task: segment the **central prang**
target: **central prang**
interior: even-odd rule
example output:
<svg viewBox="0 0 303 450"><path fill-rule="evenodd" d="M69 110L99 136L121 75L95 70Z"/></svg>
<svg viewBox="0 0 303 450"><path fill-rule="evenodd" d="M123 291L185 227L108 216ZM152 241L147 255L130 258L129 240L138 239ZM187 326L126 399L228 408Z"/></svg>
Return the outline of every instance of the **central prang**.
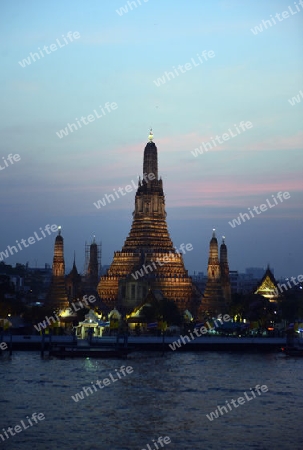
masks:
<svg viewBox="0 0 303 450"><path fill-rule="evenodd" d="M144 148L143 165L143 180L139 180L135 200L135 209L133 213L133 221L130 232L121 251L116 251L112 262L106 274L102 276L98 285L98 292L103 302L111 308L117 306L123 313L128 313L144 303L149 292L160 292L163 298L174 301L181 312L190 308L193 295L192 281L185 269L182 254L177 254L169 234L166 221L165 200L162 178L158 179L158 161L157 148L153 140L153 134L150 130L149 141ZM144 266L151 267L151 271L144 274L136 279L133 275ZM161 261L169 255L177 257L170 257L166 264L152 265L155 260Z"/></svg>

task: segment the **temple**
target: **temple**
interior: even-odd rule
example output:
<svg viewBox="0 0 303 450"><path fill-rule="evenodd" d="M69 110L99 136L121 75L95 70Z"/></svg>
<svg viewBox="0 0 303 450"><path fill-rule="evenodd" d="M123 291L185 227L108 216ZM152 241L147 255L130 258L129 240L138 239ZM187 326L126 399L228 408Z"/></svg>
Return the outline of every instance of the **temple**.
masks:
<svg viewBox="0 0 303 450"><path fill-rule="evenodd" d="M53 308L58 310L62 310L68 307L69 305L68 297L66 288L65 279L65 272L64 249L64 241L61 235L61 228L59 225L58 230L58 235L56 236L54 248L54 253L52 269L52 277L50 286L47 298L47 303Z"/></svg>
<svg viewBox="0 0 303 450"><path fill-rule="evenodd" d="M200 306L199 311L200 315L215 315L222 314L227 311L231 298L231 291L229 275L229 268L227 254L227 249L224 238L220 247L220 261L218 254L218 243L215 232L215 228L213 231L212 238L210 242L207 277L207 282L201 306Z"/></svg>
<svg viewBox="0 0 303 450"><path fill-rule="evenodd" d="M66 276L65 283L68 295L68 299L70 303L76 301L77 299L82 297L82 281L81 276L78 272L76 265L75 258L75 254L74 257L73 266L71 272Z"/></svg>
<svg viewBox="0 0 303 450"><path fill-rule="evenodd" d="M220 248L220 264L221 278L221 282L223 293L224 298L227 304L230 304L231 300L231 286L229 274L229 268L227 252L227 248L225 242L225 238L226 237L222 236L222 242Z"/></svg>
<svg viewBox="0 0 303 450"><path fill-rule="evenodd" d="M145 300L149 291L161 291L163 297L176 303L180 311L190 308L193 295L193 288L192 281L185 269L182 254L178 253L174 247L167 228L165 206L165 199L162 179L158 177L158 163L157 148L153 140L152 130L149 136L149 141L146 145L144 151L142 180L139 178L135 201L135 208L133 214L133 220L130 232L121 251L116 251L111 264L105 275L101 276L98 286L98 293L102 301L110 308L117 306L124 313L129 313Z"/></svg>
<svg viewBox="0 0 303 450"><path fill-rule="evenodd" d="M99 280L100 269L101 263L101 243L97 244L95 237L93 235L93 241L89 244L85 243L85 247L86 265L85 275L83 279L84 290L86 294L91 295L97 296L97 287Z"/></svg>
<svg viewBox="0 0 303 450"><path fill-rule="evenodd" d="M254 290L254 294L258 294L269 300L269 301L273 303L278 301L277 300L279 295L278 286L274 276L270 269L268 264L267 270L264 275L258 284L255 291Z"/></svg>

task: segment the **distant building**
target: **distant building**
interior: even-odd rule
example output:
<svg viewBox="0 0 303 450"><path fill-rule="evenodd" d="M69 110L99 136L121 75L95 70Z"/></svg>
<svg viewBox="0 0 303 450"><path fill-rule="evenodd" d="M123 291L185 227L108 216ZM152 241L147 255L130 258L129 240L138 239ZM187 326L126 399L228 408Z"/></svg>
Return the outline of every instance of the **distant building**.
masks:
<svg viewBox="0 0 303 450"><path fill-rule="evenodd" d="M254 278L252 279L260 280L263 276L265 272L265 270L264 268L256 267L250 267L245 269L245 273L252 276L250 277ZM271 271L273 275L274 273L274 271L271 267Z"/></svg>
<svg viewBox="0 0 303 450"><path fill-rule="evenodd" d="M240 273L237 271L230 271L231 289L232 293L247 294L253 293L256 289L256 287L262 279L266 271L265 269L257 267L245 268L245 273ZM273 274L275 270L270 269L271 273Z"/></svg>
<svg viewBox="0 0 303 450"><path fill-rule="evenodd" d="M253 292L257 284L263 276L264 272L263 272L262 276L258 278L254 278L251 274L243 273L239 273L238 276L238 287L237 292L240 294L248 294Z"/></svg>
<svg viewBox="0 0 303 450"><path fill-rule="evenodd" d="M17 299L29 305L33 303L34 304L38 302L43 303L46 297L50 283L52 271L49 265L46 263L44 268L38 268L36 267L32 268L27 265L29 264L23 265L17 263L15 268L9 265L2 263L0 266L0 276L4 275L8 277L9 283L12 288L10 291L10 299Z"/></svg>
<svg viewBox="0 0 303 450"><path fill-rule="evenodd" d="M231 288L231 293L233 294L238 292L238 283L239 275L238 271L229 271L229 275Z"/></svg>
<svg viewBox="0 0 303 450"><path fill-rule="evenodd" d="M197 274L195 273L192 275L191 275L193 283L198 289L202 295L205 290L206 285L207 281L207 276L202 272L198 272ZM198 306L200 306L199 304Z"/></svg>
<svg viewBox="0 0 303 450"><path fill-rule="evenodd" d="M26 266L26 271L24 277L21 281L20 289L20 293L26 295L26 302L30 304L43 303L45 302L51 281L52 275L52 270L49 264L45 264L45 268L39 268L35 267L33 268Z"/></svg>

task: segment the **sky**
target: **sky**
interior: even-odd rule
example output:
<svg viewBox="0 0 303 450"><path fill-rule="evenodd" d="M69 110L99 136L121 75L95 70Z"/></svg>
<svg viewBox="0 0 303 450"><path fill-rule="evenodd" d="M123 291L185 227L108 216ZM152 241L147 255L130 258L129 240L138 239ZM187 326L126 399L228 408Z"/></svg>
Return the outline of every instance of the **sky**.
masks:
<svg viewBox="0 0 303 450"><path fill-rule="evenodd" d="M0 96L0 158L1 220L0 253L37 233L40 239L3 259L7 264L28 263L32 267L44 267L44 263L52 264L55 231L42 237L40 228L54 224L63 226L66 270L71 269L75 250L78 270L83 273L85 262L84 244L91 241L94 234L102 244L102 264L111 264L114 251L120 250L130 230L134 205L135 190L97 209L94 203L142 176L143 153L151 126L158 151L159 174L162 178L166 200L167 224L175 247L191 243L194 249L183 256L188 273L206 272L209 243L214 227L220 244L222 234L226 239L230 269L244 272L246 267L274 267L275 277L303 275L302 259L303 123L303 6L290 0L241 0L204 1L164 0L58 1L47 2L14 0L0 4ZM229 224L242 213L269 203L273 205L233 227ZM196 154L195 149L203 149L203 142L209 151ZM215 144L206 146L215 136L219 137ZM18 155L10 162L7 158L9 154ZM290 194L278 199L278 192Z"/></svg>

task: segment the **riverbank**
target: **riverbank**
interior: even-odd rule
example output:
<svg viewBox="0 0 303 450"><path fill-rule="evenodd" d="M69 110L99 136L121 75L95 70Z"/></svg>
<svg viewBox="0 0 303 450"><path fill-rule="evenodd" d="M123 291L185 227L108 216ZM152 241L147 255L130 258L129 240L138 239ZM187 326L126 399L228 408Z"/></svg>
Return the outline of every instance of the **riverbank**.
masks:
<svg viewBox="0 0 303 450"><path fill-rule="evenodd" d="M180 336L164 336L164 342L162 337L144 336L129 336L127 346L129 350L152 351L168 351L172 352L187 351L227 351L260 352L273 352L280 351L281 347L285 345L285 338L253 337L222 337L216 336L212 337L208 336L203 337L199 337L185 344L176 345L176 341L180 340ZM25 351L37 351L41 350L43 340L41 336L3 335L2 339L12 351L18 350ZM81 348L85 347L87 350L105 347L115 347L117 340L115 336L111 337L93 338L91 345L89 345L87 340L77 339L76 343L77 348ZM75 345L72 336L52 336L51 341L52 345L61 346L70 346ZM49 335L45 335L44 346L45 351L49 349ZM124 340L120 338L120 346Z"/></svg>

